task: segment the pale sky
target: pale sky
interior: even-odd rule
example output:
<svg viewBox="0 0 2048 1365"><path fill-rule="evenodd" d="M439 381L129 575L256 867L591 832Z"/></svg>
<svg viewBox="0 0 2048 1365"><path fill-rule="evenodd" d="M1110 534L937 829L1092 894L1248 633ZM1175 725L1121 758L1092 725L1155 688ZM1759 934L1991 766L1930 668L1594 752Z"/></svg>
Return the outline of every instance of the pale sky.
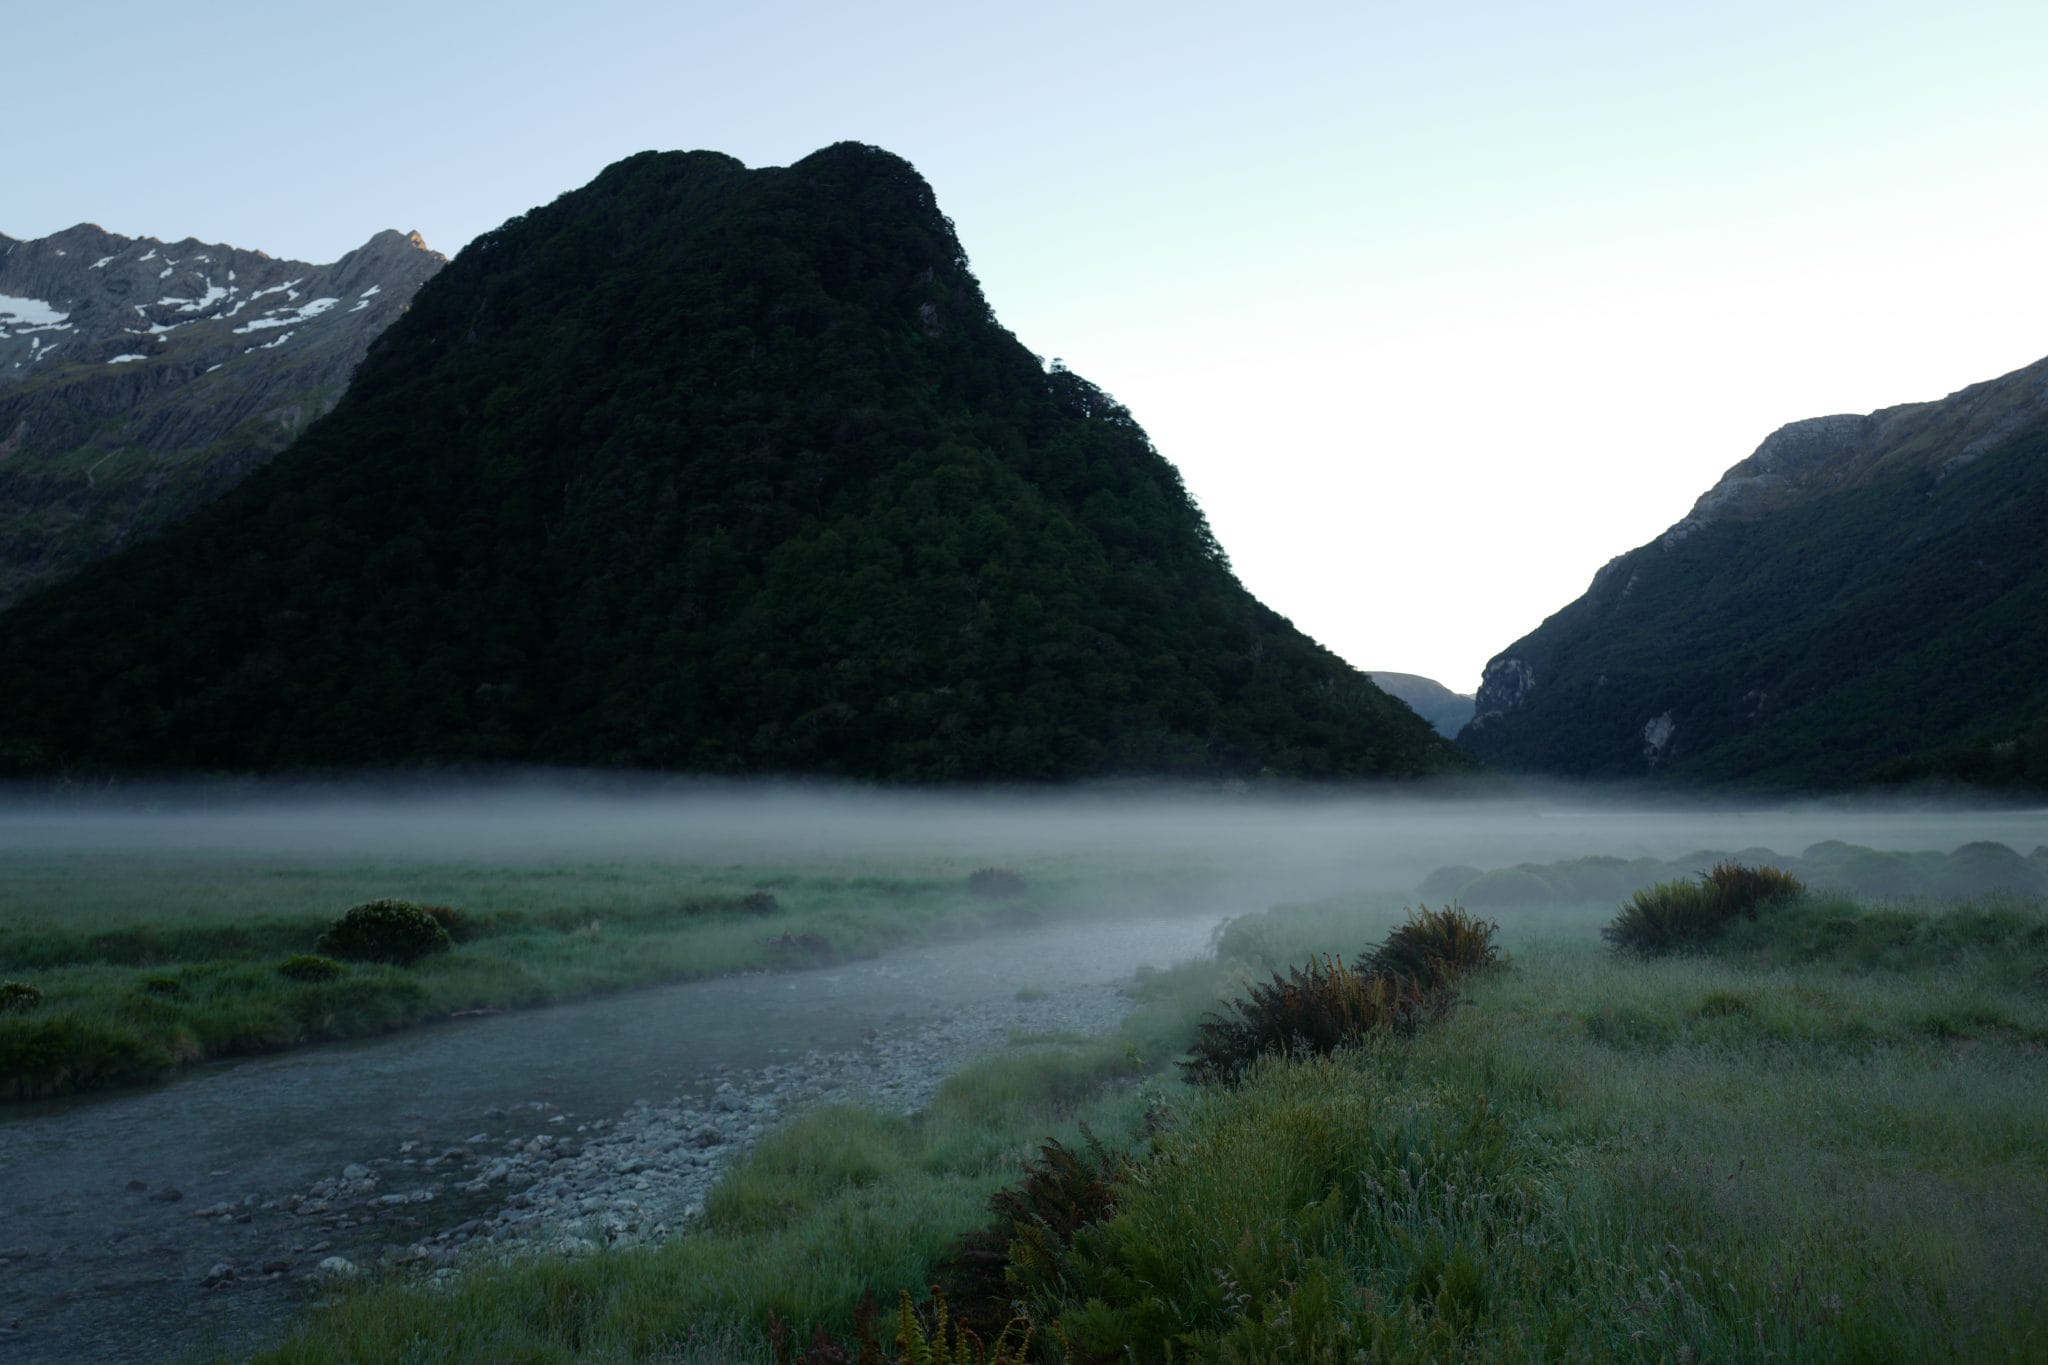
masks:
<svg viewBox="0 0 2048 1365"><path fill-rule="evenodd" d="M783 165L840 139L880 144L916 164L953 218L995 313L1035 353L1058 358L1126 403L1195 493L1248 588L1356 665L1421 673L1470 691L1486 660L1580 593L1604 561L1655 536L1777 425L1802 417L1932 399L2048 353L2048 3L1759 3L1165 4L655 3L651 0L148 4L40 5L0 0L10 118L0 130L0 233L33 238L85 220L128 235L216 240L306 260L331 261L381 228L418 229L443 252L643 149L720 149L752 165Z"/></svg>

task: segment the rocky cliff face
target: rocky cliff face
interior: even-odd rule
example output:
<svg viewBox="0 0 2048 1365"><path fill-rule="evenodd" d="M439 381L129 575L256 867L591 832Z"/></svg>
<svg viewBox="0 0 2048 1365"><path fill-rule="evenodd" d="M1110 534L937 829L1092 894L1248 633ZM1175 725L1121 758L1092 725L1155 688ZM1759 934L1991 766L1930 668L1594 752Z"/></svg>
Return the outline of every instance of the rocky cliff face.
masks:
<svg viewBox="0 0 2048 1365"><path fill-rule="evenodd" d="M19 241L0 235L0 607L175 519L237 481L334 405L371 341L405 310L415 291L446 262L415 234L384 231L331 265L313 265L223 245L121 237L84 223L43 239Z"/></svg>

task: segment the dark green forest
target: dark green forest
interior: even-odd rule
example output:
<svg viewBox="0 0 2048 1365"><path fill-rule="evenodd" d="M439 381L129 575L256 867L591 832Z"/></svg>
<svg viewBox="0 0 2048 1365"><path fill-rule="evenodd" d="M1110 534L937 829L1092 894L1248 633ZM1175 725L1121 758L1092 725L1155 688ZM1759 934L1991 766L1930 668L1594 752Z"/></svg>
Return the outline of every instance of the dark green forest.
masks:
<svg viewBox="0 0 2048 1365"><path fill-rule="evenodd" d="M1125 409L1077 375L1045 367L996 322L930 189L907 163L881 150L842 143L786 168L751 170L718 153L643 153L472 243L373 346L338 409L235 490L170 531L23 603L2 619L0 754L12 772L265 771L383 765L546 763L935 781L1116 775L1353 777L1454 771L1470 764L1411 712L1244 592L1176 473Z"/></svg>
<svg viewBox="0 0 2048 1365"><path fill-rule="evenodd" d="M1717 519L1630 553L1602 572L1590 591L1503 653L1525 662L1539 681L1523 706L1469 727L1459 741L1484 760L1507 768L1586 777L1650 776L1673 782L1793 790L1909 782L2048 787L2048 555L2048 425L2035 419L1971 461L1920 463L1750 519ZM1669 713L1672 737L1654 761L1646 754L1645 722Z"/></svg>

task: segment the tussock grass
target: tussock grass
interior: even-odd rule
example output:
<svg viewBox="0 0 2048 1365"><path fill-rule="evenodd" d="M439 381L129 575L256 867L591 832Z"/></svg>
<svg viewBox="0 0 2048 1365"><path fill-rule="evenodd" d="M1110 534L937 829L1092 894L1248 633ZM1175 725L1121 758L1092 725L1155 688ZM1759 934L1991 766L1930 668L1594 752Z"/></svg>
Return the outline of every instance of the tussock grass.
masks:
<svg viewBox="0 0 2048 1365"><path fill-rule="evenodd" d="M1805 885L1781 870L1723 861L1716 864L1696 880L1665 882L1634 892L1612 921L1602 929L1602 935L1617 951L1645 956L1699 950L1708 946L1736 922L1756 920L1763 909L1793 902L1805 894Z"/></svg>
<svg viewBox="0 0 2048 1365"><path fill-rule="evenodd" d="M1263 965L1257 957L1148 974L1134 987L1143 1004L1118 1039L1028 1039L955 1077L939 1104L915 1120L835 1109L797 1121L743 1162L700 1231L658 1251L475 1272L450 1292L397 1284L354 1290L272 1359L764 1360L771 1313L804 1342L818 1326L845 1338L862 1294L920 1293L962 1232L989 1227L989 1198L1057 1138L1070 1154L1089 1150L1082 1126L1120 1146L1112 1199L1039 1246L1016 1288L1029 1300L1041 1359L1231 1361L2039 1359L2048 1336L2048 1091L2048 995L2024 973L1982 970L2039 922L2040 908L1997 904L1915 926L1899 959L1769 953L1742 945L1743 924L1716 954L1640 959L1603 950L1600 907L1555 908L1502 925L1513 968L1466 979L1467 1007L1408 1040L1375 1034L1323 1057L1263 1057L1230 1089L1188 1087L1166 1065L1193 1036L1201 1013ZM1353 902L1274 912L1233 924L1234 940L1290 955L1387 932L1399 908ZM1802 937L1815 901L1757 921Z"/></svg>

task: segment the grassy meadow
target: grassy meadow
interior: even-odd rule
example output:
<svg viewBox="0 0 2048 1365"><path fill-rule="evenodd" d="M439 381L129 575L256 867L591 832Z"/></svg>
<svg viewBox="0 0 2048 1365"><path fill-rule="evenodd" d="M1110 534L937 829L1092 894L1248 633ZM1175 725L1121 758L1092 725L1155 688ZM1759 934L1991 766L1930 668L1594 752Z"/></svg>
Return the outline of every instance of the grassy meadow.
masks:
<svg viewBox="0 0 2048 1365"><path fill-rule="evenodd" d="M980 895L968 884L975 862L943 859L727 865L639 857L614 860L435 859L126 850L53 854L10 851L0 861L8 913L0 919L0 980L32 984L42 997L31 1009L0 1009L0 1099L29 1099L153 1081L202 1060L375 1034L471 1011L525 1007L713 975L804 966L865 956L908 942L1123 904L1155 907L1175 882L1171 871L1135 879L1054 859L1033 862L1018 894ZM313 952L322 931L351 906L387 896L453 909L455 947L405 966L350 961L332 981L297 981L278 971L286 959Z"/></svg>
<svg viewBox="0 0 2048 1365"><path fill-rule="evenodd" d="M1143 976L1125 1033L1110 1039L1024 1038L952 1078L932 1108L911 1119L836 1108L800 1118L753 1152L716 1192L698 1229L658 1249L474 1267L449 1288L395 1280L355 1287L310 1317L271 1361L741 1361L853 1359L804 1348L818 1330L849 1341L863 1294L880 1300L882 1356L896 1359L898 1295L925 1300L899 1358L984 1360L985 1351L931 1350L934 1281L988 1341L998 1326L971 1313L971 1231L1000 1267L1000 1314L1029 1320L1028 1359L1075 1361L1634 1360L2038 1360L2048 1349L2048 909L2021 899L1906 908L1819 894L1772 906L1697 951L1660 958L1616 953L1600 939L1614 903L1498 911L1506 962L1457 983L1458 1008L1404 1036L1382 1033L1326 1056L1268 1056L1231 1084L1192 1085L1176 1065L1207 1011L1283 966L1334 952L1357 960L1403 918L1399 900L1334 899L1281 907L1227 925L1216 961ZM990 1197L1003 1189L1035 1215L992 1224Z"/></svg>

